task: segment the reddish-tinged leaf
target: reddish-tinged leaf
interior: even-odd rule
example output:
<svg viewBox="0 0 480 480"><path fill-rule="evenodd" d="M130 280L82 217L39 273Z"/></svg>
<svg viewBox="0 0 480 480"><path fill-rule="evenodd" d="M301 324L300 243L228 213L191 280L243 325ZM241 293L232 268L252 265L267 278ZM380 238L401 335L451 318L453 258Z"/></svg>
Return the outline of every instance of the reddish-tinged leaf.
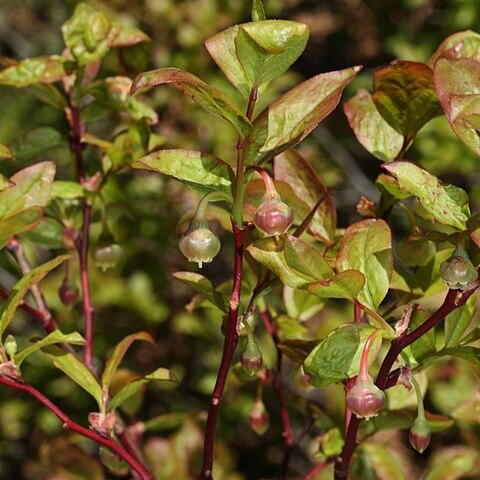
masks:
<svg viewBox="0 0 480 480"><path fill-rule="evenodd" d="M124 356L132 344L133 342L142 340L153 344L155 343L153 337L148 333L143 331L143 332L134 333L126 337L119 343L115 347L112 353L106 363L102 378L102 387L105 391L109 387L111 380Z"/></svg>
<svg viewBox="0 0 480 480"><path fill-rule="evenodd" d="M393 271L392 246L391 230L384 220L367 219L353 224L346 229L336 261L336 266L338 273L353 269L362 273L365 277L365 284L357 299L364 305L374 310L378 307L388 292L390 279Z"/></svg>
<svg viewBox="0 0 480 480"><path fill-rule="evenodd" d="M345 299L353 301L357 298L365 283L365 277L361 272L354 270L347 270L329 279L310 284L307 288L311 293L321 298L334 298Z"/></svg>
<svg viewBox="0 0 480 480"><path fill-rule="evenodd" d="M423 208L435 218L439 223L451 226L459 230L465 230L467 221L470 214L468 203L468 196L464 190L453 185L448 184L444 184L437 178L425 170L408 161L399 161L386 164L382 167L397 178L400 188L405 191L418 198Z"/></svg>
<svg viewBox="0 0 480 480"><path fill-rule="evenodd" d="M480 61L480 34L467 29L466 31L458 32L446 38L440 45L435 52L430 58L427 63L431 68L433 68L437 60L441 57L452 59L457 58L470 58L477 61Z"/></svg>
<svg viewBox="0 0 480 480"><path fill-rule="evenodd" d="M365 149L377 158L383 161L388 161L392 160L397 156L401 149L403 144L403 136L394 130L380 114L369 92L362 89L347 102L343 106L351 128L354 132L357 139Z"/></svg>
<svg viewBox="0 0 480 480"><path fill-rule="evenodd" d="M252 22L234 26L206 40L205 45L211 56L232 84L241 92L244 97L248 98L253 87L259 87L285 72L303 52L309 36L309 25L297 22L281 20L267 20L258 22Z"/></svg>
<svg viewBox="0 0 480 480"><path fill-rule="evenodd" d="M113 24L108 33L107 42L109 47L113 48L120 47L127 47L135 45L139 43L151 41L150 37L142 31L136 28L128 26L118 25Z"/></svg>
<svg viewBox="0 0 480 480"><path fill-rule="evenodd" d="M347 84L353 80L362 67L358 66L350 68L317 75L293 88L267 107L254 121L253 128L247 139L246 156L246 164L257 164L262 163L297 144L304 138L326 117L333 111L338 104L342 93Z"/></svg>
<svg viewBox="0 0 480 480"><path fill-rule="evenodd" d="M67 75L65 68L67 59L58 55L51 55L26 59L16 64L11 66L0 72L0 84L18 87L25 87L39 83L52 83L60 80Z"/></svg>
<svg viewBox="0 0 480 480"><path fill-rule="evenodd" d="M206 111L216 116L223 118L231 123L241 135L247 135L251 128L251 123L237 106L233 104L229 98L221 92L190 73L174 68L165 68L151 71L140 74L134 79L131 90L132 95L140 91L156 86L166 84L170 84L178 90L191 98Z"/></svg>
<svg viewBox="0 0 480 480"><path fill-rule="evenodd" d="M428 66L422 63L406 61L394 61L388 66L374 72L373 82L374 92L372 97L378 110L385 120L399 133L403 136L408 144L413 139L420 128L434 117L440 115L442 112L434 89L432 71Z"/></svg>
<svg viewBox="0 0 480 480"><path fill-rule="evenodd" d="M327 187L322 182L317 174L310 165L300 154L293 150L289 150L276 157L274 165L275 179L284 181L289 184L298 197L304 201L308 206L310 210L327 191ZM336 225L336 212L333 201L328 195L317 210L309 226L309 231L320 240L326 243L330 243L334 240ZM298 223L301 223L305 217L297 218Z"/></svg>
<svg viewBox="0 0 480 480"><path fill-rule="evenodd" d="M443 109L452 128L461 141L477 154L480 154L480 141L479 137L480 127L480 79L480 62L468 58L452 59L440 58L435 65L434 73L435 87Z"/></svg>

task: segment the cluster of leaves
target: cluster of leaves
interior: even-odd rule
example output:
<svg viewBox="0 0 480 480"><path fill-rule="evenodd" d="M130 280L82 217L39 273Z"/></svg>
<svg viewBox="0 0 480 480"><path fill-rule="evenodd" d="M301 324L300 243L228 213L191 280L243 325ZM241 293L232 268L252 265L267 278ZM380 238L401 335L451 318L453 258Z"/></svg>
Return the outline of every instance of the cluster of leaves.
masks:
<svg viewBox="0 0 480 480"><path fill-rule="evenodd" d="M328 463L342 452L342 396L338 387L358 375L362 353L368 338L378 329L388 342L398 334L395 324L406 304L418 303L407 328L410 332L426 321L448 288L439 268L460 244L475 266L480 262L479 215L471 215L468 195L463 189L443 182L414 162L404 159L421 128L434 118L444 114L458 138L478 156L480 149L477 120L480 36L468 30L448 37L426 63L399 60L373 73L373 91L360 90L343 105L346 117L359 143L382 164L383 171L375 181L380 195L377 203L364 198L357 210L367 218L338 229L334 199L319 172L295 147L337 107L345 88L361 70L359 66L316 75L279 96L255 116L255 104L263 98L272 81L284 74L303 52L309 37L309 26L300 22L266 19L261 2L255 0L251 22L230 27L205 41L209 54L239 95L235 99L189 72L175 68L163 68L139 74L133 81L127 76L97 77L103 58L115 48L126 62L144 50L150 38L139 30L111 22L105 14L82 2L61 29L66 47L62 54L22 60L1 59L0 85L26 89L46 104L66 113L70 141L77 163L79 181L56 179L56 164L45 160L26 167L9 177L0 175L0 247L12 251L11 240L47 247L53 258L25 273L11 289L0 313L1 353L0 376L18 381L23 373L23 362L36 351L94 398L99 410L88 416L92 429L115 437L108 419L140 413L145 384L154 381L175 381L175 374L163 367L144 375L118 367L134 341L156 342L146 331L125 335L106 358L101 374L79 359L73 348L88 344L78 332L63 333L58 329L18 351L15 345L15 317L29 291L63 262L69 277L78 271L74 250L89 240L85 208L93 208L92 241L115 243L108 224L110 189L128 166L173 177L200 195L219 194L223 205L207 208L207 218L227 229L246 233L241 248L246 257L241 269L240 306L233 319L248 318L257 306L274 318L277 355L287 357L296 376L290 383L288 407L296 405L300 420L311 417L322 436L314 458ZM239 138L230 148L230 159L186 148L161 148L165 140L151 129L158 121L157 113L137 95L153 87L167 84L189 97L205 111L227 122ZM432 329L403 351L399 362L410 366L427 387L426 369L447 357L456 357L480 367L474 297L447 317L443 328ZM152 418L132 426L145 431L175 431L168 441L155 435L139 447L155 477L182 478L199 465L188 465L203 442L193 409ZM388 390L386 409L360 429L361 445L351 474L364 477L372 471L401 480L409 475L390 447L369 439L374 433L410 429L415 419L411 395L400 384ZM266 190L262 181L252 178L255 170L271 171L276 192L296 214L292 230L278 237L267 237L254 228L254 218ZM197 292L187 309L218 318L232 313L231 281L224 282L187 270L172 275ZM260 325L246 326L250 343L251 327L266 356L265 367L248 379L234 366L237 393L268 382L272 373L282 380L281 370L272 368L271 341L262 337ZM430 430L437 432L450 428L454 421L478 421L476 393L449 410L426 414ZM463 463L446 477L435 454L426 471L427 478L454 478L476 472L480 459L477 453L459 445L441 454L461 457ZM103 136L90 133L89 124L108 115L119 115L115 129ZM99 169L86 178L82 157L87 146L100 158ZM215 478L235 478L228 461L215 463ZM102 462L116 474L125 474L125 466L103 452ZM393 216L406 215L408 234L402 239ZM53 130L43 130L43 141L61 141ZM1 144L0 155L8 161L18 155ZM344 317L330 324L326 320L335 311ZM315 478L331 478L332 472L327 469ZM325 408L319 409L316 395L324 399ZM276 294L279 286L284 294L282 303ZM260 402L263 387L259 387L255 399ZM319 313L325 325L315 323ZM61 248L70 252L55 256ZM137 174L146 183L149 177Z"/></svg>

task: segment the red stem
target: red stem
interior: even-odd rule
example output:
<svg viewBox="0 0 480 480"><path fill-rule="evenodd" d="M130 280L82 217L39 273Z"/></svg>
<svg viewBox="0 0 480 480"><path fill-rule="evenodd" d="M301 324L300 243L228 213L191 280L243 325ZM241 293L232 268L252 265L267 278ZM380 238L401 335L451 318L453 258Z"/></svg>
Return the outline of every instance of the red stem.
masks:
<svg viewBox="0 0 480 480"><path fill-rule="evenodd" d="M40 392L32 386L19 380L15 380L4 377L0 377L0 383L7 386L26 393L35 399L45 407L55 414L63 424L65 428L70 430L94 441L108 448L129 464L132 469L136 471L142 480L153 480L153 478L147 470L131 455L113 440L102 436L96 432L88 429L76 423L58 407Z"/></svg>
<svg viewBox="0 0 480 480"><path fill-rule="evenodd" d="M233 288L231 293L227 328L221 361L216 382L211 399L206 426L201 473L198 475L197 480L208 480L212 479L212 472L216 427L222 398L229 370L230 365L232 361L238 338L237 328L238 322L238 310L240 302L240 297L243 269L243 264L244 230L232 222L233 227L235 251Z"/></svg>
<svg viewBox="0 0 480 480"><path fill-rule="evenodd" d="M332 461L331 459L328 459L323 462L316 465L308 474L303 477L303 480L313 480L317 474L323 471Z"/></svg>
<svg viewBox="0 0 480 480"><path fill-rule="evenodd" d="M371 334L368 338L364 346L361 359L360 366L359 376L364 377L368 377L368 357L370 349L376 337L381 334L381 330L377 330Z"/></svg>
<svg viewBox="0 0 480 480"><path fill-rule="evenodd" d="M84 317L84 329L86 342L84 349L84 362L87 367L93 369L93 346L94 324L94 310L91 302L91 298L88 265L88 259L90 228L92 207L84 196L82 200L83 212L83 221L82 234L78 246L80 265L80 276L82 292L82 302ZM71 117L70 119L71 129L71 142L76 161L79 184L84 185L86 181L83 159L83 147L81 141L83 130L83 126L81 122L79 108L75 104L72 96L70 96L69 101Z"/></svg>
<svg viewBox="0 0 480 480"><path fill-rule="evenodd" d="M268 309L265 308L260 311L260 316L265 328L272 338L275 344L277 353L277 368L273 372L273 380L272 384L275 391L279 406L281 422L283 427L284 447L283 455L278 480L283 480L287 479L289 464L294 445L293 431L291 425L289 414L284 401L284 393L282 383L282 366L283 352L278 348L279 341L278 332L276 326L272 321Z"/></svg>
<svg viewBox="0 0 480 480"><path fill-rule="evenodd" d="M357 303L355 303L354 306L354 320L356 323L360 323L363 321L362 318L362 311L361 306Z"/></svg>
<svg viewBox="0 0 480 480"><path fill-rule="evenodd" d="M449 290L442 305L422 324L410 333L402 335L393 339L389 350L383 361L376 379L376 384L380 389L384 390L388 387L392 386L392 379L399 378L395 371L390 374L391 368L402 350L411 344L437 325L449 314L457 308L465 304L470 297L478 288L480 284L480 280L476 279L465 291L453 290ZM349 469L352 456L356 447L356 439L357 433L361 420L353 415L348 426L343 452L337 459L335 465L335 480L342 480L348 478Z"/></svg>

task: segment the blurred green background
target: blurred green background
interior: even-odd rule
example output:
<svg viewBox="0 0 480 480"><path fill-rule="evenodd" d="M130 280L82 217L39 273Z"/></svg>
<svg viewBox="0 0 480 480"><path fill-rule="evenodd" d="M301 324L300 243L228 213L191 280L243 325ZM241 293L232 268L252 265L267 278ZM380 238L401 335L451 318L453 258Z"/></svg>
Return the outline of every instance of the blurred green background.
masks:
<svg viewBox="0 0 480 480"><path fill-rule="evenodd" d="M137 344L127 355L124 375L149 371L162 365L173 369L181 382L176 388L150 385L142 395L130 402L123 412L127 422L155 420L147 423L147 455L155 463L159 478L184 479L199 461L203 423L221 352L220 313L210 308L196 308L191 290L170 277L171 272L192 269L176 248L181 217L194 209L198 198L179 184L155 174L142 174L123 171L110 180L106 189L109 224L128 254L120 267L105 274L92 268L92 287L96 316L95 352L102 362L115 343L127 334L144 329L153 332L158 345ZM473 0L334 0L265 0L267 17L303 21L311 26L311 37L306 50L290 72L274 82L258 109L303 78L356 64L365 65L361 75L346 89L345 100L361 87L371 88L371 72L397 58L424 62L446 36L457 31L476 28L480 21L480 2ZM126 0L94 1L112 19L139 27L153 38L150 47L132 52L127 63L113 50L103 62L100 77L119 74L130 76L147 69L172 66L188 70L241 101L214 64L203 45L203 40L234 24L249 21L250 2L235 0ZM55 418L24 396L0 388L0 479L103 479L105 474L86 443L63 433ZM74 179L75 170L67 139L68 129L63 113L43 104L20 89L0 87L0 141L12 148L18 162L0 161L1 173L10 174L22 167L41 160L56 160L59 179ZM341 228L359 218L355 206L362 194L376 200L374 180L380 171L379 163L357 143L339 107L299 148L333 190ZM258 437L248 428L248 414L256 392L256 384L245 384L231 375L219 426L219 480L274 478L282 454L277 407L271 391L265 393L273 425L264 437ZM0 0L0 55L17 59L60 52L63 47L60 26L72 13L77 2L58 0ZM165 147L184 147L210 151L229 162L235 157L236 134L230 127L204 113L183 96L165 86L148 95L160 118L154 129ZM478 210L480 200L478 159L457 140L444 117L437 117L422 130L406 158L415 158L435 175L470 192L473 212ZM287 366L287 390L296 407L291 410L297 434L310 425L309 417L317 419L294 453L291 470L294 479L309 470L310 456L326 428L342 425L341 387L320 392L299 386L297 369ZM38 355L25 363L24 376L82 424L95 406L91 399ZM478 373L451 362L449 370L433 370L439 379L427 398L427 407L447 414L478 385ZM48 303L63 331L82 331L81 308L65 309L56 296L63 274L58 271L41 284ZM325 306L307 326L318 339L344 320L348 308L334 302ZM217 285L231 277L231 239L224 233L222 255L214 262L201 271ZM479 448L478 427L452 429L434 438L433 449L463 441L465 448ZM92 111L87 130L106 139L117 133L123 118ZM23 344L40 332L19 312L11 330ZM0 272L3 284L13 284L18 273L10 254L0 251ZM48 259L48 250L33 246L40 238L31 235L25 244L32 264ZM87 170L91 175L99 169L100 157L92 148L86 150ZM266 337L261 339L267 365L274 364L274 348ZM389 440L407 457L404 433ZM270 297L272 306L282 313L280 290ZM410 458L412 476L420 466ZM99 221L95 221L92 230L98 233Z"/></svg>

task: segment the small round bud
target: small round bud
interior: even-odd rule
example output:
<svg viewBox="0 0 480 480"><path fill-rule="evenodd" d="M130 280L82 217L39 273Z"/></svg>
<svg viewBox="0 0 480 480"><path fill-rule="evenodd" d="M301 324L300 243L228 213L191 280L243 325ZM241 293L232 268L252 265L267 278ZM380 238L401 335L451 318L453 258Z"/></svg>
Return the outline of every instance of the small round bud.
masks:
<svg viewBox="0 0 480 480"><path fill-rule="evenodd" d="M59 297L61 301L64 306L69 307L73 305L77 302L78 298L78 290L74 284L73 284L65 277L58 291Z"/></svg>
<svg viewBox="0 0 480 480"><path fill-rule="evenodd" d="M255 213L253 220L254 225L268 236L278 236L284 234L292 224L294 219L294 211L278 197L273 197L265 195L262 202L259 206Z"/></svg>
<svg viewBox="0 0 480 480"><path fill-rule="evenodd" d="M17 352L17 343L15 338L13 335L9 334L6 338L4 342L4 347L5 351L9 357L14 357Z"/></svg>
<svg viewBox="0 0 480 480"><path fill-rule="evenodd" d="M101 445L99 452L99 457L102 464L113 474L117 476L125 476L129 473L130 469L127 463L123 460L116 454L105 447Z"/></svg>
<svg viewBox="0 0 480 480"><path fill-rule="evenodd" d="M377 387L373 382L372 378L368 375L364 376L359 375L354 385L347 394L346 399L347 406L352 413L356 415L357 418L364 418L367 420L377 415L383 406L385 398L384 392Z"/></svg>
<svg viewBox="0 0 480 480"><path fill-rule="evenodd" d="M398 242L396 246L396 252L399 258L403 261L405 265L412 267L421 266L425 266L433 257L435 255L436 249L435 243L429 240L419 238L417 239L411 239L407 238Z"/></svg>
<svg viewBox="0 0 480 480"><path fill-rule="evenodd" d="M65 227L62 233L62 242L65 249L70 250L75 250L76 248L76 242L78 237L78 233L76 229L72 227Z"/></svg>
<svg viewBox="0 0 480 480"><path fill-rule="evenodd" d="M451 257L442 263L440 267L440 274L444 282L452 289L457 289L464 290L469 284L477 279L478 273L465 251L462 249L457 248Z"/></svg>
<svg viewBox="0 0 480 480"><path fill-rule="evenodd" d="M94 261L95 265L103 271L116 267L122 258L124 251L120 244L115 243L111 235L100 236L98 241L91 247L91 255Z"/></svg>
<svg viewBox="0 0 480 480"><path fill-rule="evenodd" d="M201 221L193 220L190 224L189 228L186 233L182 236L179 242L179 248L182 253L189 261L198 263L199 267L201 268L203 263L208 263L212 261L214 257L218 254L221 248L220 240L208 227L208 223L205 221Z"/></svg>
<svg viewBox="0 0 480 480"><path fill-rule="evenodd" d="M427 422L424 418L417 417L409 433L409 440L412 447L420 453L423 453L429 445L431 438L431 432Z"/></svg>
<svg viewBox="0 0 480 480"><path fill-rule="evenodd" d="M264 404L262 400L256 400L253 405L249 415L249 424L253 431L258 435L262 435L268 430L270 423L269 416Z"/></svg>
<svg viewBox="0 0 480 480"><path fill-rule="evenodd" d="M249 341L246 346L245 350L242 352L241 359L241 364L244 370L247 375L252 376L256 375L258 371L262 368L263 362L261 350L259 349L258 345L254 340L253 342Z"/></svg>

